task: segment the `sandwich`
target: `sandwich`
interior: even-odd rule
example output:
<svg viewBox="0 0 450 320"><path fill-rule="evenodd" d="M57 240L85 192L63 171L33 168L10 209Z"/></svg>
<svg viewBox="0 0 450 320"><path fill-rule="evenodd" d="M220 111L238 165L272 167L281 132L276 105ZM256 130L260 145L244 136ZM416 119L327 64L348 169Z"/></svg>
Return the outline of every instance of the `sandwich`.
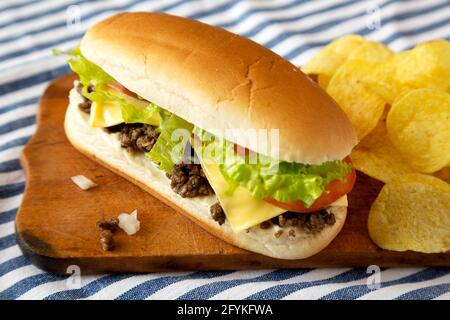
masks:
<svg viewBox="0 0 450 320"><path fill-rule="evenodd" d="M349 155L357 140L351 124L342 110L314 81L289 62L263 46L225 30L196 21L160 13L120 13L98 23L88 30L77 48L68 53L68 64L79 77L70 93L64 126L66 135L73 146L84 154L141 187L214 235L235 246L277 259L300 259L309 257L326 247L341 230L347 215L347 196L355 181L355 173Z"/></svg>

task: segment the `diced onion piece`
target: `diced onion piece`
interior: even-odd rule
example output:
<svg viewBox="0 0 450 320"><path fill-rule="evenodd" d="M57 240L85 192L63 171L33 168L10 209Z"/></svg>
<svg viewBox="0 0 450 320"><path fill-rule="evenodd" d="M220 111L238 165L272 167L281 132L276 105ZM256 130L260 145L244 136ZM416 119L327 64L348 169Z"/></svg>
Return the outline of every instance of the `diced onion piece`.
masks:
<svg viewBox="0 0 450 320"><path fill-rule="evenodd" d="M118 216L119 222L119 227L129 235L132 235L138 232L140 228L140 222L137 218L137 210L134 210L131 214L123 213Z"/></svg>
<svg viewBox="0 0 450 320"><path fill-rule="evenodd" d="M88 178L82 175L79 175L71 177L71 179L77 186L83 190L87 190L96 186L98 185Z"/></svg>

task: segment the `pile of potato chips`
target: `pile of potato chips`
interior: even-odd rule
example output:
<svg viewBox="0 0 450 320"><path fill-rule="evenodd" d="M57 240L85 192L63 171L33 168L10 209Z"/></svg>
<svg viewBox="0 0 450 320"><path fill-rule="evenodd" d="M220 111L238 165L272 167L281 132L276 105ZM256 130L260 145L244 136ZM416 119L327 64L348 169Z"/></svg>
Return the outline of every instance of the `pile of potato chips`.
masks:
<svg viewBox="0 0 450 320"><path fill-rule="evenodd" d="M450 251L450 63L450 41L438 40L423 43L410 50L395 53L383 44L366 40L356 35L349 35L333 41L312 58L301 70L307 74L315 76L319 85L335 99L348 116L354 127L360 142L351 155L356 169L386 183L371 208L368 225L371 238L381 248L398 251L411 250L430 253Z"/></svg>

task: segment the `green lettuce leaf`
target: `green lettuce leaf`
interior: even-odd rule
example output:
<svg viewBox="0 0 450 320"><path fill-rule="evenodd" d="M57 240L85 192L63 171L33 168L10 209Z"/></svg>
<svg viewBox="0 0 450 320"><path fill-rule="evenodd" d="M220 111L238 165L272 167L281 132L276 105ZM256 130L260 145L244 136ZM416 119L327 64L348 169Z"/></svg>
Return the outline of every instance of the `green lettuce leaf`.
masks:
<svg viewBox="0 0 450 320"><path fill-rule="evenodd" d="M105 84L116 82L116 80L96 65L84 57L81 53L78 47L68 53L53 49L53 53L57 55L62 54L69 56L68 63L72 71L77 73L83 86L82 94L90 100L99 103L103 103L116 104L120 105L123 119L125 123L144 123L154 125L159 125L160 119L159 113L160 109L157 105L137 98L129 97L116 90L109 88ZM91 92L87 89L90 84L95 85L95 91Z"/></svg>
<svg viewBox="0 0 450 320"><path fill-rule="evenodd" d="M116 104L120 105L122 117L125 123L144 123L157 126L160 124L160 113L162 109L155 104L149 102L126 96L115 90L107 89L101 89L101 87L97 87L96 91L88 92L83 86L83 95L90 100L99 103L103 103Z"/></svg>
<svg viewBox="0 0 450 320"><path fill-rule="evenodd" d="M217 163L221 172L229 186L228 192L232 193L237 186L241 186L247 189L251 193L253 197L259 199L272 198L281 202L298 201L302 201L306 207L310 207L314 202L324 191L327 184L335 179L344 182L344 177L351 172L351 165L342 161L334 161L326 162L320 165L311 165L275 160L263 155L259 154L250 161L249 157L240 156L234 152L234 147L233 143L223 141L214 135L212 140L211 135L196 127L193 132L202 139L203 145L203 149L210 144L216 144L206 155L211 160ZM205 154L201 154L203 161L206 161Z"/></svg>
<svg viewBox="0 0 450 320"><path fill-rule="evenodd" d="M151 151L147 153L147 157L152 161L159 164L158 168L166 172L169 172L175 164L179 163L183 157L185 148L190 138L193 127L193 125L173 114L168 114L162 110L161 117L161 124L159 128L160 134L156 142Z"/></svg>
<svg viewBox="0 0 450 320"><path fill-rule="evenodd" d="M81 82L85 88L90 84L97 85L110 83L116 80L108 74L99 67L84 57L81 53L79 46L69 52L65 52L55 49L52 50L52 53L56 55L65 55L69 57L68 61L67 61L72 71L78 74Z"/></svg>

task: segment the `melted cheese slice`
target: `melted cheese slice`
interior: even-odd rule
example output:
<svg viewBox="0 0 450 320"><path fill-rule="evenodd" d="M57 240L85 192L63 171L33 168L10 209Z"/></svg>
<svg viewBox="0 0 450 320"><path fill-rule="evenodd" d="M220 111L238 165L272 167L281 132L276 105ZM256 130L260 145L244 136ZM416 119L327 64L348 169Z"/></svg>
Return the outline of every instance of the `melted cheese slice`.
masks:
<svg viewBox="0 0 450 320"><path fill-rule="evenodd" d="M115 102L93 102L91 108L89 123L91 127L98 127L102 128L116 125L124 122L122 114L122 109L119 103ZM119 91L112 89L108 89L109 92L112 92L116 95L126 100L138 108L145 108L149 103L127 95ZM157 126L160 126L161 118L158 112L154 112L152 116L147 119L144 119L145 123Z"/></svg>
<svg viewBox="0 0 450 320"><path fill-rule="evenodd" d="M277 216L286 211L286 210L272 205L260 199L253 198L249 191L242 187L237 187L232 195L227 195L226 192L228 184L221 173L217 164L211 163L206 163L202 162L202 167L225 213L226 217L232 228L235 232L239 232L254 226L262 222Z"/></svg>
<svg viewBox="0 0 450 320"><path fill-rule="evenodd" d="M91 106L91 110L90 114L89 123L91 127L100 127L102 128L116 125L122 123L123 119L120 105L112 103L103 103L93 102Z"/></svg>

